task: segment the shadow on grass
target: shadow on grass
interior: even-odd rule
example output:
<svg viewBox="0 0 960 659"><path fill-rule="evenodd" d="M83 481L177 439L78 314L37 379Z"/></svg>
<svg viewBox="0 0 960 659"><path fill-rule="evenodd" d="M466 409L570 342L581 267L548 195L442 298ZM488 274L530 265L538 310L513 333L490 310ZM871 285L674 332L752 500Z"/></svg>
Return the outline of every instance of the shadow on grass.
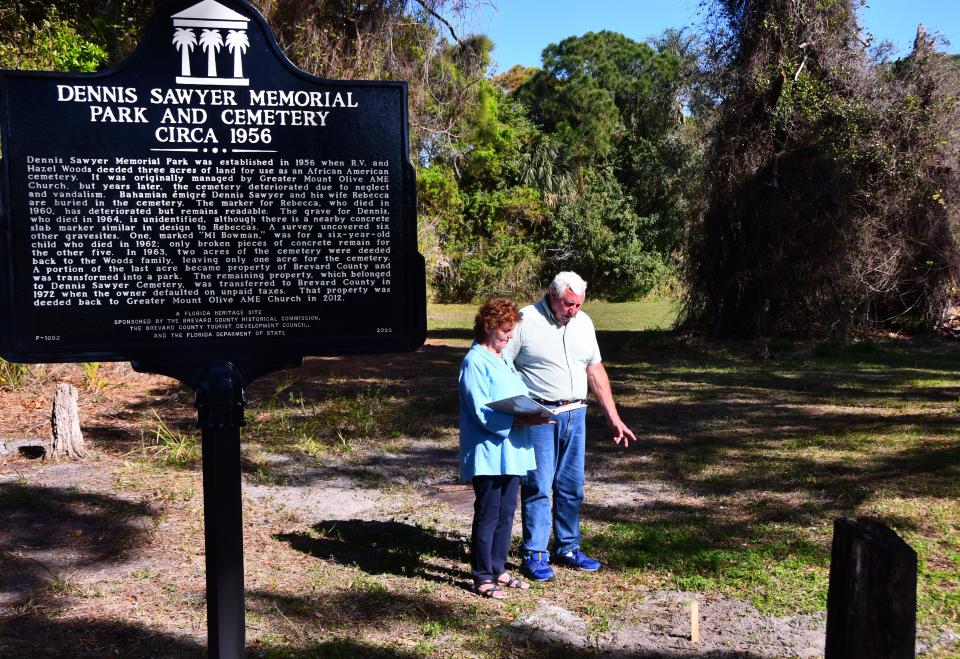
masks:
<svg viewBox="0 0 960 659"><path fill-rule="evenodd" d="M707 653L699 652L667 651L629 651L620 649L607 651L590 648L575 647L561 643L539 640L526 643L506 644L506 655L513 658L560 659L586 659L590 658L619 659L701 659L707 657L711 659L765 659L766 655L758 655L753 653L718 650L714 650Z"/></svg>
<svg viewBox="0 0 960 659"><path fill-rule="evenodd" d="M797 494L797 514L846 514L879 489L902 496L955 496L960 468L960 426L954 415L912 409L898 414L890 408L891 400L902 402L906 396L897 396L895 387L871 408L870 397L881 397L874 386L861 382L862 374L849 372L843 400L829 399L819 390L805 388L802 378L762 381L759 376L733 373L724 379L698 373L670 373L662 368L646 375L647 385L659 389L656 398L644 396L642 385L634 396L644 399L640 404L621 404L621 416L642 438L636 449L653 459L642 465L604 438L602 423L595 419L591 426L593 468L605 480L623 480L629 473L677 484L701 495L746 495L771 492ZM684 388L681 378L700 392L693 398ZM936 402L937 395L924 400Z"/></svg>
<svg viewBox="0 0 960 659"><path fill-rule="evenodd" d="M356 476L357 485L363 487L380 487L412 479L439 460L450 462L451 473L456 472L456 451L440 450L433 444L456 427L458 416L456 387L457 371L466 349L427 345L415 353L403 354L308 358L301 369L272 374L254 383L250 389L247 427L242 431L244 441L255 443L269 452L302 456L306 450L329 453L346 458L347 466L338 472ZM263 479L284 482L287 478L282 462L250 464L247 468ZM389 450L371 452L363 449L395 441ZM320 479L328 475L321 469L310 471ZM360 448L355 462L347 455L356 448Z"/></svg>
<svg viewBox="0 0 960 659"><path fill-rule="evenodd" d="M623 419L639 434L642 443L625 453L610 442L595 404L589 420L588 469L613 482L660 480L703 495L747 495L771 492L795 494L794 510L777 509L778 517L848 514L880 488L907 497L919 491L945 496L956 494L960 430L955 414L927 413L923 406L944 405L960 397L960 384L951 374L960 371L960 352L953 345L880 341L824 350L791 350L769 360L754 359L751 344L712 343L689 334L661 330L597 332ZM355 471L362 486L380 487L444 459L437 451L410 443L452 434L457 425L456 376L465 348L432 344L410 354L308 358L303 368L267 376L251 386L251 423L244 431L245 441L259 442L269 451L297 453L304 438L332 451L350 445L366 446L394 437L402 440L384 456L362 452L345 469ZM431 339L469 338L468 329L432 330ZM827 458L814 452L819 442L827 451L844 450L846 455ZM904 439L892 451L888 438L899 432ZM455 473L455 446L450 444L449 471ZM882 437L875 452L869 445L872 436ZM640 464L638 453L653 459ZM270 471L270 463L256 468Z"/></svg>
<svg viewBox="0 0 960 659"><path fill-rule="evenodd" d="M342 638L334 640L316 643L311 643L295 647L274 644L264 645L259 644L251 647L249 656L273 659L410 659L422 657L421 653L412 651L408 652L369 644L352 638Z"/></svg>
<svg viewBox="0 0 960 659"><path fill-rule="evenodd" d="M438 628L462 630L464 626L460 612L452 605L417 590L390 591L377 583L356 582L343 585L349 588L318 599L305 596L279 595L270 591L258 590L247 592L247 614L255 612L260 620L276 619L277 627L295 630L295 641L288 644L253 642L252 656L283 657L354 657L391 657L424 656L423 652L408 653L364 639L367 629L381 637L385 626L394 626L401 620L415 628L425 623L432 623ZM304 643L303 639L320 636L329 638L330 634L341 637L321 642L313 641Z"/></svg>
<svg viewBox="0 0 960 659"><path fill-rule="evenodd" d="M157 515L149 506L106 495L80 492L73 489L34 486L16 483L1 483L0 488L0 511L5 522L0 529L0 603L14 610L28 602L35 607L55 608L61 594L70 593L72 575L79 571L103 569L122 559L125 553L135 548L150 527L147 522Z"/></svg>
<svg viewBox="0 0 960 659"><path fill-rule="evenodd" d="M613 653L574 647L560 643L540 641L528 644L514 644L507 642L497 641L505 655L517 659L594 659L598 657L630 659L701 659L707 655L712 659L761 659L761 655L751 653L716 651L708 654L679 652L628 652L618 651ZM353 639L346 638L296 647L276 645L253 647L250 656L274 659L351 659L355 657L361 659L405 659L425 656L421 651L404 651L367 644Z"/></svg>
<svg viewBox="0 0 960 659"><path fill-rule="evenodd" d="M352 583L350 591L342 591L319 600L299 596L283 595L263 590L247 591L246 611L268 616L279 612L285 617L303 624L316 623L327 628L357 624L376 624L402 618L407 620L424 621L438 620L451 621L456 619L456 613L451 606L420 593L390 592L383 588L372 587L369 583Z"/></svg>
<svg viewBox="0 0 960 659"><path fill-rule="evenodd" d="M687 333L656 331L597 333L622 417L638 434L641 443L625 451L611 443L595 403L588 422L588 483L600 481L640 488L650 484L669 484L673 491L702 501L688 508L670 507L678 498L670 494L612 505L585 505L584 519L624 526L600 548L625 567L651 566L693 578L701 569L707 577L734 568L739 546L744 564L755 566L793 560L800 575L806 570L820 571L827 554L827 533L807 529L841 515L850 516L875 497L955 497L960 495L960 423L955 415L960 389L960 351L956 345L916 341L880 340L847 346L803 346L775 350L773 359L756 359L752 344L712 343ZM251 424L243 431L244 441L261 443L268 452L296 453L304 437L329 446L341 441L362 450L337 454L336 473L348 475L363 488L420 480L425 466L439 467L453 479L456 471L457 369L467 348L435 342L470 339L468 328L431 331L432 343L411 354L308 358L303 368L267 375L249 388ZM355 547L319 531L283 538L302 551L346 563L357 562ZM360 560L372 574L425 569L413 553L394 547L394 556L382 547L360 551ZM319 460L316 478L330 477ZM396 439L388 450L370 449ZM776 524L790 527L780 537ZM778 556L763 551L766 542ZM270 471L271 463L255 466Z"/></svg>
<svg viewBox="0 0 960 659"><path fill-rule="evenodd" d="M122 562L129 551L134 550L150 526L149 521L157 514L149 506L106 495L80 492L73 489L34 486L15 483L2 483L0 487L0 516L5 520L0 532L0 608L0 657L93 657L116 656L158 657L203 657L205 649L192 639L162 634L134 624L100 619L55 619L59 612L68 607L82 588L78 574L108 570Z"/></svg>
<svg viewBox="0 0 960 659"><path fill-rule="evenodd" d="M450 631L474 637L475 643L468 642L467 647L484 648L489 655L528 658L585 659L599 656L644 659L692 659L703 654L680 652L602 652L594 648L580 648L536 636L540 630L517 628L507 630L502 618L443 601L421 592L389 591L384 587L351 583L349 591L320 599L299 596L281 595L268 591L258 590L247 592L247 611L256 613L263 619L278 616L291 629L306 637L315 634L353 634L322 642L252 643L249 655L257 657L396 657L444 656L443 636ZM382 632L383 624L393 624L401 620L414 625L404 637L408 640L419 640L418 650L407 651L364 640L365 628ZM716 651L709 655L720 659L758 659L754 654ZM431 622L441 632L434 636L417 631L418 627Z"/></svg>
<svg viewBox="0 0 960 659"><path fill-rule="evenodd" d="M338 520L321 522L312 527L314 533L296 533L278 534L275 538L308 555L345 565L351 565L371 575L386 574L407 577L418 577L447 584L452 578L464 578L467 573L430 564L424 557L435 557L467 564L466 543L452 534L394 521Z"/></svg>
<svg viewBox="0 0 960 659"><path fill-rule="evenodd" d="M651 569L668 576L672 586L690 590L716 590L719 584L750 596L756 605L783 612L823 608L829 559L829 521L839 516L854 516L876 498L956 498L960 492L960 426L952 404L960 393L960 353L954 345L896 342L826 352L795 352L768 361L755 358L749 345L693 343L675 334L673 350L650 347L669 337L649 335L641 338L607 337L621 349L603 352L622 416L641 440L627 451L613 444L595 407L588 421L588 482L636 485L622 500L584 505L584 518L604 523L586 540L600 557L623 569ZM901 531L919 524L897 518Z"/></svg>
<svg viewBox="0 0 960 659"><path fill-rule="evenodd" d="M198 659L206 656L206 647L191 638L159 633L137 625L118 621L105 621L101 619L75 618L67 620L52 620L32 615L20 615L13 617L0 618L0 656L27 659L34 657L69 657L73 659L99 659L107 656L167 659Z"/></svg>
<svg viewBox="0 0 960 659"><path fill-rule="evenodd" d="M288 388L293 383L297 391L307 400L323 400L329 397L336 397L345 391L359 391L374 382L383 387L386 394L406 394L417 391L420 387L434 385L438 379L448 386L451 373L455 383L459 364L466 352L466 348L427 344L413 353L405 353L374 355L354 355L338 357L308 357L301 368L273 373L257 380L248 389L250 399L268 399L282 388Z"/></svg>
<svg viewBox="0 0 960 659"><path fill-rule="evenodd" d="M587 505L583 508L584 518L604 523L585 532L587 547L615 570L651 570L665 576L665 584L678 590L724 592L746 599L759 608L778 615L823 610L826 604L827 571L830 559L828 528L816 533L817 528L800 526L795 518L785 522L762 521L777 504L759 504L761 509L756 519L735 510L660 502L619 511L608 507Z"/></svg>
<svg viewBox="0 0 960 659"><path fill-rule="evenodd" d="M126 453L139 448L145 437L141 433L150 434L150 428L156 428L158 414L169 427L185 433L193 432L196 421L196 412L193 406L193 392L185 385L170 378L164 384L150 389L111 413L110 417L122 423L116 424L108 422L96 423L101 419L93 415L82 419L82 428L85 438L92 441L98 447L121 453ZM83 401L84 394L80 394Z"/></svg>

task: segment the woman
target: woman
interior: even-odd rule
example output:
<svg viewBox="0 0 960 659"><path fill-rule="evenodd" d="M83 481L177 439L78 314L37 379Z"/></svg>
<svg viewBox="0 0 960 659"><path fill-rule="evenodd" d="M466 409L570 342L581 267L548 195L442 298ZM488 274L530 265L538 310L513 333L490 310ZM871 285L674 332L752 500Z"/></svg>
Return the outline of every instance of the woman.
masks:
<svg viewBox="0 0 960 659"><path fill-rule="evenodd" d="M505 588L529 588L529 584L509 576L505 568L521 476L536 467L534 453L523 426L544 421L517 417L487 408L486 403L527 392L526 387L514 368L512 361L502 353L521 317L515 304L505 298L493 298L480 307L474 322L474 342L461 364L459 378L461 481L472 483L476 496L471 541L471 565L475 592L487 598L505 599Z"/></svg>

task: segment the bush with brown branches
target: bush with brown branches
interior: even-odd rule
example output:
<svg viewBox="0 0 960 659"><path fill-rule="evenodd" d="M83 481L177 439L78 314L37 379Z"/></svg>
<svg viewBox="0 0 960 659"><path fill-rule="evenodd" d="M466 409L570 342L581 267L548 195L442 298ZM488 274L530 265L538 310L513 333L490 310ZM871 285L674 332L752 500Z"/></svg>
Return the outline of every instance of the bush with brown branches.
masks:
<svg viewBox="0 0 960 659"><path fill-rule="evenodd" d="M960 259L956 238L958 226L957 126L960 73L954 61L935 51L932 41L921 33L911 56L892 65L873 56L861 38L853 0L718 0L714 5L711 49L719 99L705 158L705 202L688 242L686 323L711 328L719 333L759 336L784 333L829 334L877 324L913 328L938 326L956 298Z"/></svg>

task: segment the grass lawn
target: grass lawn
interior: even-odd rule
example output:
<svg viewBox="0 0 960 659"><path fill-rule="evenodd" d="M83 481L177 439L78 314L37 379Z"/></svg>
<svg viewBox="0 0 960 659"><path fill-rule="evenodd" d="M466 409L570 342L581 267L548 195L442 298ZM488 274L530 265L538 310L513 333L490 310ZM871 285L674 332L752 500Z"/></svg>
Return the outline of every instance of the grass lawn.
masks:
<svg viewBox="0 0 960 659"><path fill-rule="evenodd" d="M756 346L670 331L674 310L666 300L622 304L588 303L621 414L641 440L625 451L611 442L595 404L588 420L587 486L583 514L584 549L606 564L594 575L561 571L555 581L499 604L482 600L466 590L470 494L457 486L456 370L468 344L475 305L430 305L428 344L415 354L310 358L303 367L264 377L249 386L243 457L246 496L245 525L248 642L251 656L494 657L589 657L612 639L650 623L649 594L682 591L710 601L747 601L769 618L821 612L825 607L832 525L836 517L873 517L893 527L919 554L918 637L930 657L959 657L960 618L960 345L930 339L873 338L842 345L771 341L762 360ZM0 532L0 656L22 656L42 637L47 655L107 656L146 646L165 656L202 657L205 620L202 541L202 488L192 392L164 378L144 378L110 365L92 386L90 370L57 371L56 379L83 387L84 433L100 453L83 481L69 480L82 469L0 461L0 510L19 520L50 520L52 530L37 521ZM584 623L589 647L573 650L563 644L512 640L501 632L545 603L566 609ZM0 389L0 410L10 436L25 436L49 421L42 390L53 376L44 370L13 391ZM66 546L83 560L52 557ZM113 564L115 557L138 561L136 569ZM667 628L659 638L679 643Z"/></svg>
<svg viewBox="0 0 960 659"><path fill-rule="evenodd" d="M770 616L809 613L825 609L833 519L840 516L877 518L893 527L920 554L918 638L936 639L944 628L960 631L960 429L955 418L960 404L960 351L955 344L896 339L859 340L847 345L771 342L771 358L759 359L754 345L714 342L668 331L676 311L669 300L620 304L591 302L584 307L594 320L622 415L642 440L627 452L614 448L595 409L589 424L588 489L584 512L584 545L613 569L591 584L591 604L586 614L600 621L629 604L621 595L655 587L743 599ZM372 409L385 409L385 400L413 401L430 414L414 419L396 416L375 431L396 437L393 447L401 447L409 436L431 434L455 449L455 404L449 393L453 375L467 343L476 305L430 305L429 343L442 352L443 369L423 372L415 391L397 396L379 387L381 401L369 400L370 390L359 393ZM613 507L603 500L611 487L623 500ZM583 583L576 581L562 598L576 600Z"/></svg>
<svg viewBox="0 0 960 659"><path fill-rule="evenodd" d="M597 324L623 415L643 439L637 449L646 458L639 463L600 449L601 467L594 465L598 478L657 482L677 494L671 506L641 506L592 523L590 535L609 561L648 584L665 584L685 590L723 593L750 601L762 611L781 615L825 608L832 521L839 516L875 518L892 526L919 555L918 624L923 638L960 625L960 444L960 351L955 343L901 339L861 340L845 346L774 342L772 359L759 359L753 345L715 343L651 331L641 337L607 331L602 322Z"/></svg>
<svg viewBox="0 0 960 659"><path fill-rule="evenodd" d="M811 612L825 609L833 519L840 516L877 518L894 528L919 554L919 635L935 636L945 626L960 632L960 401L960 351L955 343L896 339L862 339L847 345L771 342L771 359L760 359L753 345L711 342L667 332L676 314L671 301L645 301L625 304L590 302L583 308L593 317L621 411L642 441L629 452L619 452L606 443L599 414L590 425L592 454L587 465L594 479L625 484L656 483L665 493L652 501L645 494L613 513L587 499L585 544L635 583L738 597L773 615ZM448 336L451 329L468 327L476 305L432 305L429 313L431 334Z"/></svg>
<svg viewBox="0 0 960 659"><path fill-rule="evenodd" d="M657 299L623 303L612 303L600 301L587 301L583 308L591 317L598 327L611 331L629 331L667 329L673 324L676 316L676 304L673 300ZM435 332L442 330L470 329L479 304L429 304L428 309L428 331ZM521 308L531 301L516 301Z"/></svg>

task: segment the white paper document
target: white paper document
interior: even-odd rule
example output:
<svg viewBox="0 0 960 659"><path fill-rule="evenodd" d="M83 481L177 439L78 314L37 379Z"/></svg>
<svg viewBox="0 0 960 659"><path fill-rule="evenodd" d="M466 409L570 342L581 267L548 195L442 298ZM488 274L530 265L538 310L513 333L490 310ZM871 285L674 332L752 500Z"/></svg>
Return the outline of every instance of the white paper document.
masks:
<svg viewBox="0 0 960 659"><path fill-rule="evenodd" d="M540 416L546 418L587 406L584 402L575 402L553 408L547 407L535 401L527 395L518 395L496 401L487 404L491 409L517 416Z"/></svg>

